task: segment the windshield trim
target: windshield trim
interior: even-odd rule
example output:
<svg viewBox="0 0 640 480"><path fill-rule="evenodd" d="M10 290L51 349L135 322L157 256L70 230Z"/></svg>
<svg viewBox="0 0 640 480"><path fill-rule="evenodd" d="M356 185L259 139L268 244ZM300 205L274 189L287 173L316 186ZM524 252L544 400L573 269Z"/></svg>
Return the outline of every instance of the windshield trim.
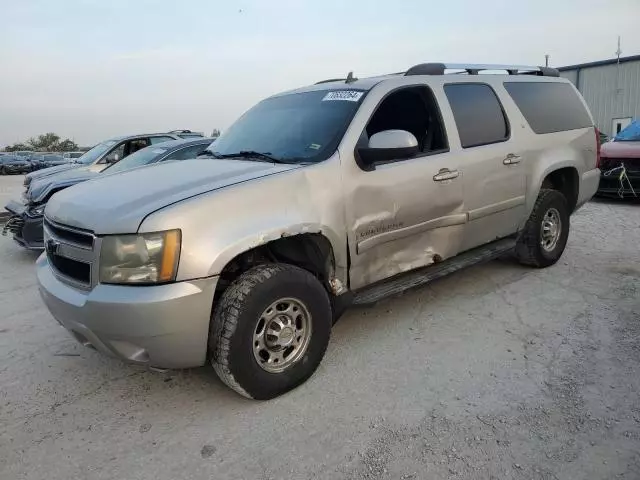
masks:
<svg viewBox="0 0 640 480"><path fill-rule="evenodd" d="M362 93L356 102L355 100L356 107L350 115L345 116L344 122L337 131L335 136L327 146L323 148L319 154L313 157L300 157L292 158L282 157L283 163L298 165L304 165L320 163L329 159L334 155L360 108L370 89L350 88L347 84L343 89L332 89L296 91L288 93L279 94L266 98L255 104L242 115L214 141L204 151L209 151L214 157L220 155L229 155L215 150L219 144L219 140L223 139L225 135L232 131L234 126L259 105L266 101L292 96L321 92L326 95L331 92L344 91L352 91ZM251 160L251 155L239 158L246 160ZM230 152L230 154L238 153L240 152Z"/></svg>

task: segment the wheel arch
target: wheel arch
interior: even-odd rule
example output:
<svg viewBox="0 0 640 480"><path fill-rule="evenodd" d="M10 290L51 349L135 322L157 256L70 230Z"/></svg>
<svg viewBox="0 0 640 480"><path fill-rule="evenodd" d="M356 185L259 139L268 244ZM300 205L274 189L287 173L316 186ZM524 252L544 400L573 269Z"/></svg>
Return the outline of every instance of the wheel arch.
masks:
<svg viewBox="0 0 640 480"><path fill-rule="evenodd" d="M211 267L211 275L220 275L220 280L218 290L223 290L238 276L252 267L262 263L283 263L297 266L311 273L317 277L330 294L334 295L342 293L346 290L342 278L343 273L339 265L334 244L322 229L305 228L295 230L295 234L284 231L278 233L264 234L252 239L248 239L234 244L220 253Z"/></svg>
<svg viewBox="0 0 640 480"><path fill-rule="evenodd" d="M566 198L570 215L575 209L578 201L580 176L577 169L571 165L548 172L542 181L540 188L551 189L559 191Z"/></svg>
<svg viewBox="0 0 640 480"><path fill-rule="evenodd" d="M527 198L527 217L531 214L539 194L543 188L547 188L560 191L565 197L570 208L570 212L574 211L578 201L579 196L580 178L580 169L576 159L569 157L562 160L557 160L553 158L548 158L546 162L537 165L535 169L532 171L529 183Z"/></svg>

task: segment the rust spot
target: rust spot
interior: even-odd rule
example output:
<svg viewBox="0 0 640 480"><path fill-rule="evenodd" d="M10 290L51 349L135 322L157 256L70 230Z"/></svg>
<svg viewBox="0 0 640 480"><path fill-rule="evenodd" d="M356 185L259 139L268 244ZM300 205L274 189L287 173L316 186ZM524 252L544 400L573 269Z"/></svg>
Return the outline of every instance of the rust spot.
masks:
<svg viewBox="0 0 640 480"><path fill-rule="evenodd" d="M441 256L438 254L434 254L432 258L433 262L434 263L438 263L442 261L443 260Z"/></svg>

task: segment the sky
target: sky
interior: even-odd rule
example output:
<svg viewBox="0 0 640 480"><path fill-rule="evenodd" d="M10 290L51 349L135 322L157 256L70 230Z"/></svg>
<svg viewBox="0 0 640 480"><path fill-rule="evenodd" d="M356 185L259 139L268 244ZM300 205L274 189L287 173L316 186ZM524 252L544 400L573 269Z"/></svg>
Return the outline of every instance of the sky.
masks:
<svg viewBox="0 0 640 480"><path fill-rule="evenodd" d="M640 0L438 0L349 0L296 1L290 0L172 0L0 0L0 146L10 144L50 131L86 147L113 136L184 128L209 133L215 128L223 130L247 109L266 96L327 78L344 76L351 70L358 77L405 70L413 65L426 62L544 64L544 54L550 54L550 65L560 66L615 57L617 35L622 36L622 56L640 54Z"/></svg>

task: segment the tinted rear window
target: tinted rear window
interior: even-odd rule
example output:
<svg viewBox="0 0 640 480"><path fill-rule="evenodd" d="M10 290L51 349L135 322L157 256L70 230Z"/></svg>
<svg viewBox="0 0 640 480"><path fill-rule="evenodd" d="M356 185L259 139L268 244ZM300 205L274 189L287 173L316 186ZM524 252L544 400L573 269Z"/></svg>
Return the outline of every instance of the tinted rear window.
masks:
<svg viewBox="0 0 640 480"><path fill-rule="evenodd" d="M459 134L462 147L466 148L504 141L509 137L509 126L501 105L493 89L488 84L449 84L444 86L445 93L451 106L454 117Z"/></svg>
<svg viewBox="0 0 640 480"><path fill-rule="evenodd" d="M516 104L535 133L543 134L589 127L593 125L588 113L582 102L570 84L566 83L526 82L507 82L503 85Z"/></svg>

